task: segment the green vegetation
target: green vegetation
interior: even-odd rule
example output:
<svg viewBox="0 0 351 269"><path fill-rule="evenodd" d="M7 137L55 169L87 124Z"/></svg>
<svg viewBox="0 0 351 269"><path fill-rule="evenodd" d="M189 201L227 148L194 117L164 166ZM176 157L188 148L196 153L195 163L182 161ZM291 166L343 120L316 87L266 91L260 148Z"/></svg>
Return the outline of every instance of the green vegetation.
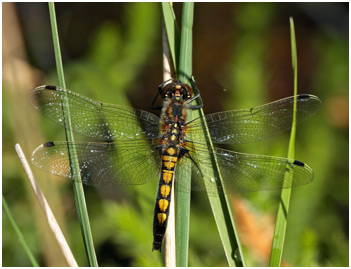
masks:
<svg viewBox="0 0 351 269"><path fill-rule="evenodd" d="M70 165L74 180L72 183L73 187L77 214L80 224L84 243L90 267L97 267L98 265L92 237L88 214L85 199L80 172L79 163L74 145L67 143ZM48 3L49 7L50 15L51 28L53 39L55 56L59 85L63 89L67 88L65 82L63 67L62 62L58 32L56 20L55 7L53 2ZM70 117L70 110L66 93L62 97L62 109L66 119L64 123L66 137L66 141L75 142L72 130Z"/></svg>
<svg viewBox="0 0 351 269"><path fill-rule="evenodd" d="M281 193L281 201L278 210L273 238L270 261L270 267L279 267L281 263L287 226L288 222L288 215L291 196L291 189L283 189ZM296 41L294 25L293 18L290 18L291 53L292 57L292 66L294 78L294 96L298 95L297 94L297 88L298 66L296 46ZM294 112L293 121L291 131L289 143L288 154L288 159L294 159L295 155L295 149L296 127L296 99L295 97ZM284 181L291 185L293 178L289 175L284 176Z"/></svg>

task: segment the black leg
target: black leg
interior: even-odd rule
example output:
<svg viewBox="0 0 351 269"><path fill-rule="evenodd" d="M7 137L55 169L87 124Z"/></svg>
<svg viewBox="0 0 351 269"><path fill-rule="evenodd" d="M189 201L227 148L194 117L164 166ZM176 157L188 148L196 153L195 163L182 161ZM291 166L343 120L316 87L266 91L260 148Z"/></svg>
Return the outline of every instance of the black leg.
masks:
<svg viewBox="0 0 351 269"><path fill-rule="evenodd" d="M203 103L202 99L200 95L200 91L196 84L194 76L192 76L191 79L191 81L197 93L196 95L187 101L187 103L190 103L196 99L199 98L200 104L198 105L191 105L187 107L190 109L198 109L203 107Z"/></svg>
<svg viewBox="0 0 351 269"><path fill-rule="evenodd" d="M192 74L191 81L192 83L195 89L196 89L199 94L200 92L200 91L198 87L197 86L194 76Z"/></svg>
<svg viewBox="0 0 351 269"><path fill-rule="evenodd" d="M196 162L192 157L190 153L189 155L189 151L185 154L187 154L187 157L189 157L191 161L192 161L195 166L199 171L202 177L204 177L204 176L200 168Z"/></svg>
<svg viewBox="0 0 351 269"><path fill-rule="evenodd" d="M191 105L187 107L190 109L198 109L203 107L203 103L201 97L199 97L200 99L201 104L197 105Z"/></svg>
<svg viewBox="0 0 351 269"><path fill-rule="evenodd" d="M157 110L161 110L162 108L162 106L155 106L155 103L157 98L160 93L161 92L157 92L156 96L155 97L152 102L151 107L151 109Z"/></svg>

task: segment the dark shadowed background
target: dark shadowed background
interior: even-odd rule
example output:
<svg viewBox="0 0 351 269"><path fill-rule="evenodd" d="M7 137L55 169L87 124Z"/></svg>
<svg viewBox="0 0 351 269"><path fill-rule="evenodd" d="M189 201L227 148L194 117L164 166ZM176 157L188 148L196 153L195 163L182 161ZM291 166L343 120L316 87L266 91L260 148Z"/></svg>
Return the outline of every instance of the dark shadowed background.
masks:
<svg viewBox="0 0 351 269"><path fill-rule="evenodd" d="M314 117L298 126L295 157L311 166L316 174L313 183L293 190L283 260L283 266L348 266L349 189L348 130L349 126L348 59L349 22L348 3L195 3L193 50L193 73L200 88L206 114L218 111L251 107L293 95L289 23L289 16L294 17L298 55L298 92L318 95L323 103L322 108ZM56 12L67 88L99 101L124 105L150 111L150 104L162 79L162 65L161 26L162 12L160 3L56 3ZM65 140L64 130L40 115L28 104L27 95L34 87L44 84L57 84L57 79L47 3L3 3L3 101L2 105L3 125L3 194L29 246L42 266L65 266L64 261L34 197L14 151L14 143L20 143L28 159L37 145L48 141ZM153 208L156 189L156 181L144 186L130 187L108 192L91 187L85 187L86 197L99 266L162 266L163 260L159 253L151 253ZM279 190L230 196L236 221L248 266L268 266L275 217L279 201ZM206 194L193 194L192 201L189 266L227 266ZM88 265L76 215L71 185L69 181L49 175L33 167L36 176L66 236L80 267ZM31 266L29 261L6 215L3 211L3 266ZM250 145L232 146L232 150L251 153L287 157L289 133L270 140ZM180 22L182 5L177 3L175 7L176 15Z"/></svg>

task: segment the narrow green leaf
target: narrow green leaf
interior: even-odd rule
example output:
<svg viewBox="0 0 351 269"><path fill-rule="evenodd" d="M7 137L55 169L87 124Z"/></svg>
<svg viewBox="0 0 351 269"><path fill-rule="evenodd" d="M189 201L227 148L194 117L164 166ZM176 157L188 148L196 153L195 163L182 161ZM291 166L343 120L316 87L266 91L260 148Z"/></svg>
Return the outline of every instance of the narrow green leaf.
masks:
<svg viewBox="0 0 351 269"><path fill-rule="evenodd" d="M83 239L89 262L90 266L98 266L91 232L88 214L85 200L83 187L81 182L79 164L73 143L67 143L68 149L71 168L72 173L74 178L73 183L73 187L77 212L80 223ZM62 88L66 88L62 63L56 19L54 2L49 2L49 8L50 18L53 40L57 70L58 74L59 86ZM62 96L62 107L65 118L65 129L66 137L67 141L74 142L74 139L71 126L69 107L67 97L64 93Z"/></svg>
<svg viewBox="0 0 351 269"><path fill-rule="evenodd" d="M242 258L242 252L231 212L231 209L227 197L221 193L217 196L209 195L209 199L228 261L229 266L241 266L245 264ZM184 3L181 38L178 79L183 82L191 85L190 79L192 75L192 37L193 15L194 6L193 3ZM189 227L190 195L179 192L177 196L176 224L177 228L177 266L187 266L188 254ZM190 137L188 138L208 144L211 149L213 146L211 141L207 141L205 137L210 137L206 122L203 122L205 131L207 135L203 134L195 139ZM184 171L180 170L178 180L184 180L188 183L190 175ZM199 117L204 115L203 110L199 110L193 111L188 119ZM211 159L214 169L213 176L220 174L216 161Z"/></svg>
<svg viewBox="0 0 351 269"><path fill-rule="evenodd" d="M183 4L182 24L182 28L180 42L179 65L178 75L178 79L182 82L191 85L190 79L192 75L192 29L193 25L194 7L194 2L187 2Z"/></svg>
<svg viewBox="0 0 351 269"><path fill-rule="evenodd" d="M188 266L189 231L190 215L190 193L180 192L175 191L176 202L176 239L177 237L176 246L176 265L183 267ZM177 75L179 80L184 83L191 85L190 80L192 73L192 62L188 60L192 58L192 29L193 23L194 3L183 3L182 24L182 28L180 42L179 67ZM188 189L190 189L190 184L191 172L180 169L176 180L188 183ZM187 113L188 117L187 120L191 120L191 114ZM189 137L190 141L191 137Z"/></svg>
<svg viewBox="0 0 351 269"><path fill-rule="evenodd" d="M219 191L216 195L212 194L212 193L208 195L209 200L223 246L229 266L245 266L245 261L243 256L239 238L235 225L229 201L227 197L223 192ZM204 133L200 135L193 136L193 140L198 142L207 144L209 148L209 152L214 152L213 144L210 138L209 130L205 121L202 121ZM211 175L207 174L206 176L212 178L220 178L219 185L222 180L221 174L216 159L213 155L208 154L207 159L211 161L213 169ZM204 113L202 109L192 112L192 118L204 117ZM218 186L219 189L223 190L224 186ZM202 165L200 161L199 166L201 170ZM208 183L205 180L205 187ZM209 163L207 161L203 163Z"/></svg>
<svg viewBox="0 0 351 269"><path fill-rule="evenodd" d="M5 212L8 217L10 222L14 229L18 237L19 241L22 245L28 257L31 262L33 267L39 267L39 265L31 251L24 238L22 233L19 228L16 222L13 217L11 212L7 204L5 197L2 194L2 205Z"/></svg>
<svg viewBox="0 0 351 269"><path fill-rule="evenodd" d="M291 188L287 188L282 190L281 195L281 201L278 210L275 229L273 238L271 254L270 261L270 266L278 267L280 265L282 257L287 225L287 220L289 209L290 200L291 194ZM292 57L292 65L294 77L294 94L295 98L293 120L290 138L289 144L288 155L288 159L294 159L295 140L296 130L296 106L297 84L297 60L296 41L295 36L294 23L292 18L290 18L291 49ZM283 182L292 182L293 178L291 176L286 175Z"/></svg>
<svg viewBox="0 0 351 269"><path fill-rule="evenodd" d="M179 63L180 38L180 34L173 9L170 3L171 2L162 2L162 7L164 19L167 35L169 46L171 53L174 66L176 72L178 71Z"/></svg>

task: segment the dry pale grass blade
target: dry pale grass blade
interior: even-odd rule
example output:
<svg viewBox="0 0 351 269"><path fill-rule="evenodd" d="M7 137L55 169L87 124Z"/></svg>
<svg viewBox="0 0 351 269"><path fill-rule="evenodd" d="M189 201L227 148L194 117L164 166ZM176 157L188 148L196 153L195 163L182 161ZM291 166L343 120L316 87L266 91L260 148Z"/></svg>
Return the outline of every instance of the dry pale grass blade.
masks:
<svg viewBox="0 0 351 269"><path fill-rule="evenodd" d="M162 38L163 56L163 81L166 81L172 78L171 67L171 60L170 49L169 49L167 36L165 26L163 20L162 24L163 28L162 34Z"/></svg>
<svg viewBox="0 0 351 269"><path fill-rule="evenodd" d="M18 5L13 2L2 3L3 16L2 18L3 30L2 55L3 63L2 67L3 103L3 130L3 145L9 145L11 140L18 141L21 145L24 152L29 153L44 139L39 120L39 113L35 113L33 108L28 101L27 96L30 90L41 84L44 77L41 72L30 65L27 55L27 48L25 45L23 33L18 15ZM40 252L45 265L49 267L56 266L61 267L68 266L56 242L50 229L46 224L39 205L35 200L33 195L26 195L32 193L30 186L26 184L24 189L26 200L26 209L32 213L30 217L37 228L37 237L40 242ZM50 193L49 201L53 206L55 203L55 215L63 230L65 230L63 203L59 196L59 192L57 186L61 185L63 181L53 180L51 174L45 180L41 186L44 193ZM6 166L9 160L14 157L15 151L3 147L3 166ZM10 179L7 174L3 174L3 187L6 188L6 193L10 193L14 191L15 184L8 184ZM3 241L3 248L7 250L11 250L11 242L7 241ZM21 197L16 196L16 202L22 203ZM20 264L20 260L16 260L16 262L13 266ZM17 185L23 182L18 180ZM43 53L45 53L45 48L43 48ZM29 39L34 37L27 36Z"/></svg>
<svg viewBox="0 0 351 269"><path fill-rule="evenodd" d="M45 197L35 179L29 165L21 148L19 144L15 144L15 149L22 166L27 176L27 178L37 198L47 220L50 227L54 234L66 260L70 267L79 267L73 255L63 234L56 220L52 211L49 206Z"/></svg>
<svg viewBox="0 0 351 269"><path fill-rule="evenodd" d="M165 236L165 267L176 267L176 246L175 242L176 238L175 233L175 206L174 191L171 191L171 200L169 214L168 225ZM171 79L171 58L165 26L163 21L162 39L163 41L163 81L167 81L167 80ZM172 189L174 190L174 179L172 182Z"/></svg>

